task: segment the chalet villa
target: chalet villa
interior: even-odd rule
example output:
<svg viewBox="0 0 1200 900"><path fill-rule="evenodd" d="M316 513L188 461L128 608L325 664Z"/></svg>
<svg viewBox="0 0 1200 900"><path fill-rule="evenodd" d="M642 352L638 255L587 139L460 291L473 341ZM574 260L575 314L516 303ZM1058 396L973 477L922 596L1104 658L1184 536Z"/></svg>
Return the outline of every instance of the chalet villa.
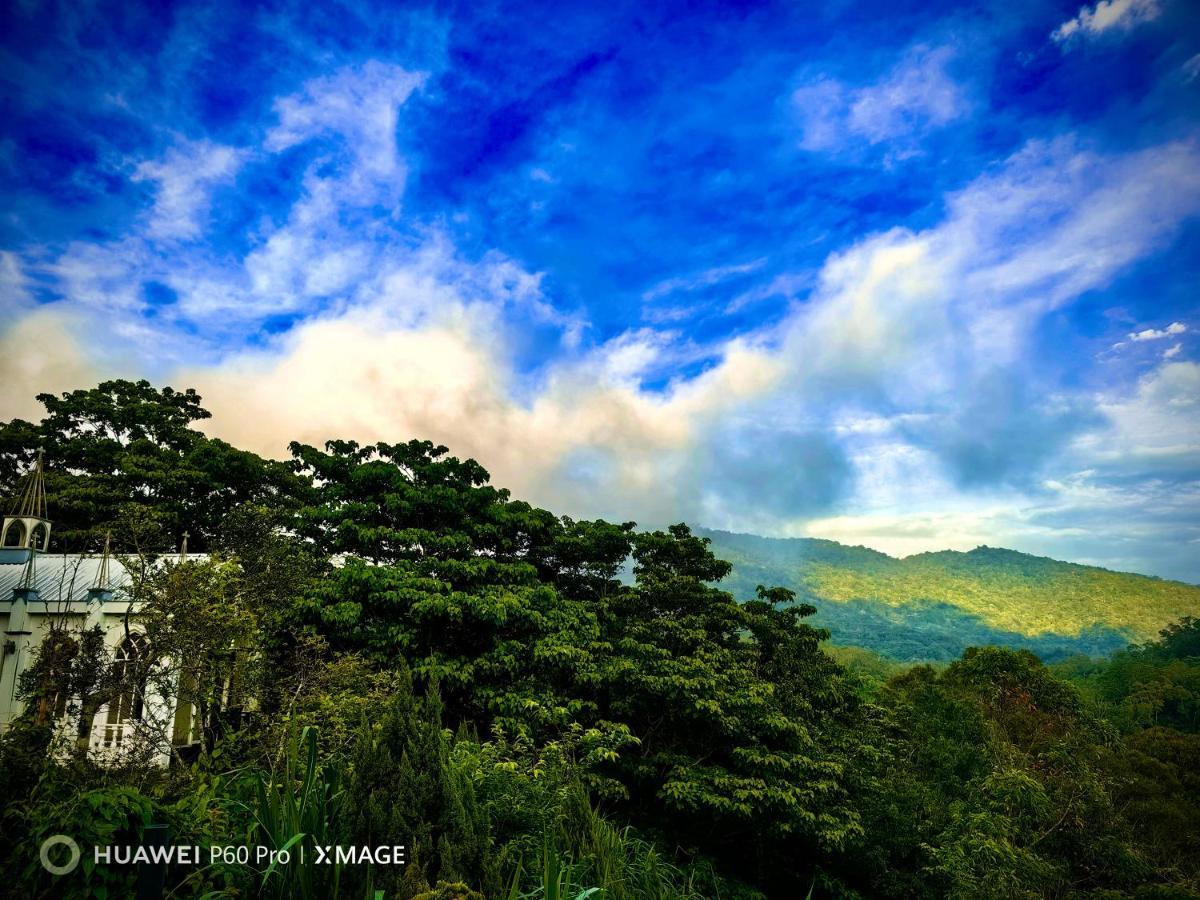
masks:
<svg viewBox="0 0 1200 900"><path fill-rule="evenodd" d="M20 676L36 660L36 652L56 622L75 635L100 625L113 666L130 667L146 652L146 640L138 624L136 606L124 594L132 576L125 566L106 551L100 555L49 553L52 525L48 515L40 457L0 529L0 628L3 632L0 654L0 734L9 728L25 708L19 696ZM96 759L110 758L133 745L136 737L148 741L151 756L166 764L173 748L191 747L197 741L190 703L176 708L170 698L130 687L100 708L91 725L89 752ZM64 736L76 736L79 715L65 695L57 698L53 712ZM156 728L146 727L152 721L160 725ZM186 540L180 558L186 554Z"/></svg>

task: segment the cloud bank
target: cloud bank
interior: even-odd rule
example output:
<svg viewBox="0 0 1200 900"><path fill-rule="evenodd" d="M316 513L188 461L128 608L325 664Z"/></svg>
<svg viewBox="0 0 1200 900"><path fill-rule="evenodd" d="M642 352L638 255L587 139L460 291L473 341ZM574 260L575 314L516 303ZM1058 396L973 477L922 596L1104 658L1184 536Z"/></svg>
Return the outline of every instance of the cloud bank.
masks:
<svg viewBox="0 0 1200 900"><path fill-rule="evenodd" d="M20 154L0 156L22 178L0 264L2 414L36 416L33 396L123 374L198 388L214 415L204 429L249 449L280 457L288 441L432 439L481 462L516 495L568 514L841 539L902 553L984 543L1199 580L1188 542L1200 540L1195 299L1187 293L1200 203L1200 131L1187 113L1139 132L1154 109L1113 82L1110 112L1069 106L1100 77L1083 54L1058 54L1036 90L1016 65L1046 65L1020 16L992 31L958 20L891 38L858 55L836 52L834 30L800 50L786 40L806 32L750 17L736 27L723 20L675 48L601 30L618 52L517 34L501 55L482 24L402 19L434 49L365 32L348 48L288 17L246 21L271 58L225 95L211 72L185 89L214 39L197 11L163 39L160 59L185 111L174 116L147 101L140 71L109 72L122 89L74 110L52 84L27 92L31 130ZM1157 4L1114 0L1083 9L1054 33L1062 44L1121 32L1158 14ZM1158 92L1189 91L1174 61ZM95 61L84 41L59 51Z"/></svg>

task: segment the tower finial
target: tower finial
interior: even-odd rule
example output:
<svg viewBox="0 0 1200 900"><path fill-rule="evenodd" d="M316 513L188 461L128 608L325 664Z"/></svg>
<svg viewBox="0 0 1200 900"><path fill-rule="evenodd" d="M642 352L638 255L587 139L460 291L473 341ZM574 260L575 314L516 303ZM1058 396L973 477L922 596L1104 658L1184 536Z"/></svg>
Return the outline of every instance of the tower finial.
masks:
<svg viewBox="0 0 1200 900"><path fill-rule="evenodd" d="M179 554L179 562L182 563L186 561L187 553L187 548L189 533L185 530L182 535L182 536Z"/></svg>
<svg viewBox="0 0 1200 900"><path fill-rule="evenodd" d="M111 537L111 530L106 532L103 551L94 589L104 591L109 589L109 573Z"/></svg>
<svg viewBox="0 0 1200 900"><path fill-rule="evenodd" d="M43 464L44 456L44 448L39 447L34 465L25 478L24 488L14 504L12 511L13 516L47 519L47 506L45 493Z"/></svg>
<svg viewBox="0 0 1200 900"><path fill-rule="evenodd" d="M48 518L44 476L44 450L39 446L34 464L22 481L21 488L9 514L4 517L0 532L0 550L43 551L48 550L51 528L51 524Z"/></svg>

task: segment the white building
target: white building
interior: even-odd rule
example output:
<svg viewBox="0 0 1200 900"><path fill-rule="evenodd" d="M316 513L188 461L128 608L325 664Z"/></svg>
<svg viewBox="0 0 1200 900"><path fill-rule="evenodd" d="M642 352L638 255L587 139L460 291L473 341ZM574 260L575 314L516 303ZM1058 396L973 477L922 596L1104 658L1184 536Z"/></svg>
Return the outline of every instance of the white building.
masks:
<svg viewBox="0 0 1200 900"><path fill-rule="evenodd" d="M132 576L122 563L108 555L56 554L49 553L52 525L47 513L40 457L33 471L26 478L23 490L0 529L0 628L3 632L0 650L0 734L7 730L25 708L19 696L20 676L35 661L37 650L55 626L75 635L100 625L114 666L127 667L145 654L147 643L125 590ZM91 725L90 754L100 759L120 753L140 737L152 756L165 763L171 756L171 746L191 746L195 741L191 704L175 709L170 697L131 686L99 710ZM55 697L52 714L65 738L72 738L77 734L78 713L69 696Z"/></svg>

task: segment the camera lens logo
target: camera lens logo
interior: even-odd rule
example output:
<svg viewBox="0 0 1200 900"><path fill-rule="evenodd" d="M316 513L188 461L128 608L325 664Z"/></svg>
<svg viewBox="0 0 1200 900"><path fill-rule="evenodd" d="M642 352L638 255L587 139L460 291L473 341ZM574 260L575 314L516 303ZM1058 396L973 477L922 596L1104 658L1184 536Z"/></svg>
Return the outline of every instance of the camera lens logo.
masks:
<svg viewBox="0 0 1200 900"><path fill-rule="evenodd" d="M42 844L40 850L40 860L43 867L50 873L54 875L65 875L73 871L80 864L81 852L77 843L69 836L58 834L47 838ZM51 859L51 851L57 846L64 846L68 848L68 860L62 864L55 864ZM61 853L56 855L61 857Z"/></svg>

